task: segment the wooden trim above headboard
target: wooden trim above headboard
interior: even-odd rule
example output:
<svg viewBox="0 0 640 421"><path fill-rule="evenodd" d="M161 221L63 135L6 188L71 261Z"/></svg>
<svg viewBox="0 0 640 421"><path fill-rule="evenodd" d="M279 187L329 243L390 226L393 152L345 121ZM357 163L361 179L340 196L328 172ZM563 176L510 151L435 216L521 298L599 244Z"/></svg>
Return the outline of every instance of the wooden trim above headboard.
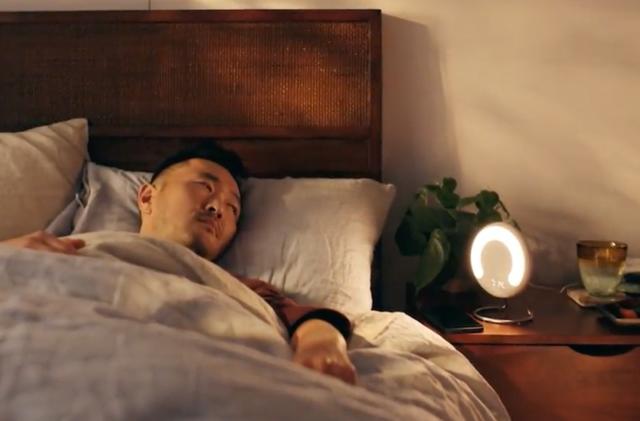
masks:
<svg viewBox="0 0 640 421"><path fill-rule="evenodd" d="M206 138L215 138L242 156L252 176L361 176L379 179L381 170L381 75L380 10L208 10L202 11L52 12L0 12L0 112L0 131L17 130L75 117L87 117L91 125L90 157L97 162L127 169L148 170L171 151Z"/></svg>

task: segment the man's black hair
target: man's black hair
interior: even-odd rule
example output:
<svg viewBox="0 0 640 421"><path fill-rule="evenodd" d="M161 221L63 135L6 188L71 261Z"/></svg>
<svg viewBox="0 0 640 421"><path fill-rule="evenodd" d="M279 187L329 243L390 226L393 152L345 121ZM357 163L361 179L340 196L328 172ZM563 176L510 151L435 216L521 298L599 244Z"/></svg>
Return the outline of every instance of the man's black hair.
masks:
<svg viewBox="0 0 640 421"><path fill-rule="evenodd" d="M247 178L247 173L243 163L239 156L234 152L219 146L215 141L211 140L202 142L194 146L182 150L167 158L158 165L152 175L151 183L163 172L168 168L176 164L192 159L202 159L214 162L227 170L232 176L240 188L242 179Z"/></svg>

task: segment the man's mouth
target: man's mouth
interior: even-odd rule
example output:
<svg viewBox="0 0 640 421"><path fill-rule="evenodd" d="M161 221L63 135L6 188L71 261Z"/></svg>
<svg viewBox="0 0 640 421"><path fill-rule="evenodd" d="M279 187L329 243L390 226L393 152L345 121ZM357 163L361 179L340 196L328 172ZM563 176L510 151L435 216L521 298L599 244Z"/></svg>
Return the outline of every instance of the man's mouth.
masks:
<svg viewBox="0 0 640 421"><path fill-rule="evenodd" d="M221 234L222 229L221 224L214 219L209 217L201 216L197 217L198 222L205 224L207 228L207 231L214 235L217 238L219 238Z"/></svg>

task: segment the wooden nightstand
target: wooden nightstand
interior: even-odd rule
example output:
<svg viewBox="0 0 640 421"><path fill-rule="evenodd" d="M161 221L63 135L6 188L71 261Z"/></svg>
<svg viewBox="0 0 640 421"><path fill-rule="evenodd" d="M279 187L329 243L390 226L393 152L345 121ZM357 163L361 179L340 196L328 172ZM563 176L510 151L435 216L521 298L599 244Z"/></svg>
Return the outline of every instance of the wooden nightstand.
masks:
<svg viewBox="0 0 640 421"><path fill-rule="evenodd" d="M640 330L620 329L604 320L596 309L582 309L560 292L529 288L527 292L509 301L516 307L528 306L534 313L534 321L519 326L484 323L484 333L442 335L465 355L497 391L514 420L640 420ZM482 293L446 296L445 300L470 312L479 306L497 302Z"/></svg>

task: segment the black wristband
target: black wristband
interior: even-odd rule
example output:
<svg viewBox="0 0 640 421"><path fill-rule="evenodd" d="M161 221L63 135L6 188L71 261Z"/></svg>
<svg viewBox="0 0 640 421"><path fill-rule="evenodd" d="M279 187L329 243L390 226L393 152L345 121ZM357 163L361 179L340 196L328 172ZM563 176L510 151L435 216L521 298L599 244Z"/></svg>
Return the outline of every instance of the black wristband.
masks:
<svg viewBox="0 0 640 421"><path fill-rule="evenodd" d="M351 323L348 318L338 311L330 309L316 309L318 310L313 310L300 317L294 324L289 327L288 332L290 337L293 335L297 328L307 321L313 319L317 319L322 320L330 324L338 330L347 342L351 335Z"/></svg>

